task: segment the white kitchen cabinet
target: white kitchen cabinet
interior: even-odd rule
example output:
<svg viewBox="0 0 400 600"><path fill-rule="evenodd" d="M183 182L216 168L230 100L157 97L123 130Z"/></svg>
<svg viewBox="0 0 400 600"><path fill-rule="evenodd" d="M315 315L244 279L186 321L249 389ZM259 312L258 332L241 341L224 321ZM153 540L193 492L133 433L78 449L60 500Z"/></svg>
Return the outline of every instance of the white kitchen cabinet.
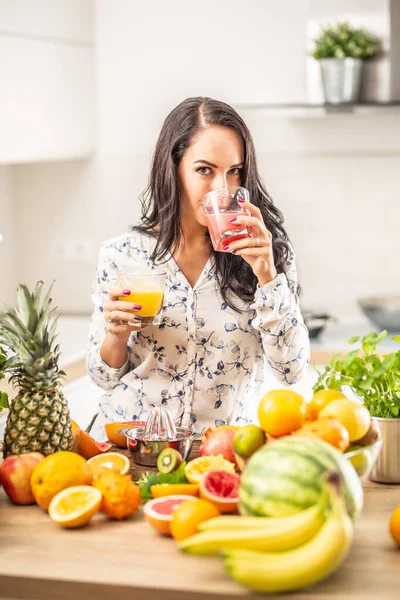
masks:
<svg viewBox="0 0 400 600"><path fill-rule="evenodd" d="M40 0L31 3L26 0L0 0L0 164L8 164L82 158L90 156L94 145L94 52L92 40L92 1Z"/></svg>
<svg viewBox="0 0 400 600"><path fill-rule="evenodd" d="M93 0L0 0L0 32L18 36L34 36L50 38L59 40L91 43L93 39L94 18L93 20L94 6Z"/></svg>

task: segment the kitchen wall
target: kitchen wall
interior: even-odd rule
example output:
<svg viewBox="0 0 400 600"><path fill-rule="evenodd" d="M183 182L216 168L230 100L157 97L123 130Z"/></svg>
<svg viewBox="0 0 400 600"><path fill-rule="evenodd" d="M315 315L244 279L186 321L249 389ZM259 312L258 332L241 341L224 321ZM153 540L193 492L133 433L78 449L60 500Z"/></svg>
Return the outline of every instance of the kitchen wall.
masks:
<svg viewBox="0 0 400 600"><path fill-rule="evenodd" d="M92 160L24 165L15 168L14 188L19 276L27 281L56 279L55 298L62 311L90 312L90 288L93 275L100 241L123 231L140 216L139 195L146 183L151 153L164 117L181 100L190 95L209 95L237 105L253 132L256 143L260 170L269 190L286 217L287 229L297 251L304 306L324 308L341 317L357 317L356 297L379 291L399 291L397 268L400 245L398 233L400 182L400 110L362 115L293 118L283 111L272 113L243 106L252 103L305 102L307 98L304 54L309 1L267 1L205 0L199 5L181 0L137 4L128 0L96 1L97 152ZM213 31L212 43L204 34L206 29Z"/></svg>
<svg viewBox="0 0 400 600"><path fill-rule="evenodd" d="M4 166L0 166L0 232L3 236L3 242L0 241L0 297L2 302L12 302L14 299L14 292L17 274L16 269L16 245L17 241L13 205L13 171L11 167Z"/></svg>

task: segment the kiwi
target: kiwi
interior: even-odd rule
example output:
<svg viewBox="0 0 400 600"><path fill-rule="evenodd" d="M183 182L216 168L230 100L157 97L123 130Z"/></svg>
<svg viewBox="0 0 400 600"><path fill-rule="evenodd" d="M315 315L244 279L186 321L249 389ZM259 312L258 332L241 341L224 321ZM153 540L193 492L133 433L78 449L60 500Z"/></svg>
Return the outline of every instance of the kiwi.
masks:
<svg viewBox="0 0 400 600"><path fill-rule="evenodd" d="M173 448L164 448L158 457L157 462L157 467L160 473L169 473L177 469L181 464L183 460L182 455L178 451Z"/></svg>

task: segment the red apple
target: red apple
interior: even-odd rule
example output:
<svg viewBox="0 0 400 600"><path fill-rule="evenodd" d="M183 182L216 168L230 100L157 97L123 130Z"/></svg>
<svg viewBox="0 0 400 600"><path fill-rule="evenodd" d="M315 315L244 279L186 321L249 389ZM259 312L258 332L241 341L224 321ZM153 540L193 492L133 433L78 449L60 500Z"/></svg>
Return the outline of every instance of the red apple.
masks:
<svg viewBox="0 0 400 600"><path fill-rule="evenodd" d="M220 428L206 430L205 435L202 440L202 444L200 450L200 456L205 456L222 454L225 459L236 465L236 462L234 452L234 439L236 431L235 430Z"/></svg>
<svg viewBox="0 0 400 600"><path fill-rule="evenodd" d="M45 458L41 453L34 452L18 455L13 455L6 458L0 466L0 481L8 497L16 504L21 505L34 504L35 500L32 493L30 481L32 473L37 464Z"/></svg>

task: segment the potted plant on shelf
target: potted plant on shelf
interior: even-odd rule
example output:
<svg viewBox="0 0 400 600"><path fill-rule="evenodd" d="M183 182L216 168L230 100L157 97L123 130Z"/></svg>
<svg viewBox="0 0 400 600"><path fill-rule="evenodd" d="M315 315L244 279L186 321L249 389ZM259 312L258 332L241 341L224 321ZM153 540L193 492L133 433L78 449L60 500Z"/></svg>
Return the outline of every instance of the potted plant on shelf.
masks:
<svg viewBox="0 0 400 600"><path fill-rule="evenodd" d="M338 355L334 356L322 372L318 371L319 377L313 389L315 391L325 388L340 389L345 393L347 388L363 401L370 413L374 423L378 425L382 435L383 444L381 453L370 475L371 480L383 483L400 483L400 350L385 355L381 358L376 352L376 347L388 335L385 330L380 333L371 332L361 338L361 347L346 353L342 358ZM349 339L349 344L354 344L360 341L360 337L354 337ZM400 342L400 334L391 338L396 342Z"/></svg>
<svg viewBox="0 0 400 600"><path fill-rule="evenodd" d="M376 57L380 50L380 44L377 38L372 34L363 29L355 29L345 21L336 25L323 28L320 36L314 39L315 47L311 55L319 61L326 104L344 104L357 102L360 94L363 61Z"/></svg>

